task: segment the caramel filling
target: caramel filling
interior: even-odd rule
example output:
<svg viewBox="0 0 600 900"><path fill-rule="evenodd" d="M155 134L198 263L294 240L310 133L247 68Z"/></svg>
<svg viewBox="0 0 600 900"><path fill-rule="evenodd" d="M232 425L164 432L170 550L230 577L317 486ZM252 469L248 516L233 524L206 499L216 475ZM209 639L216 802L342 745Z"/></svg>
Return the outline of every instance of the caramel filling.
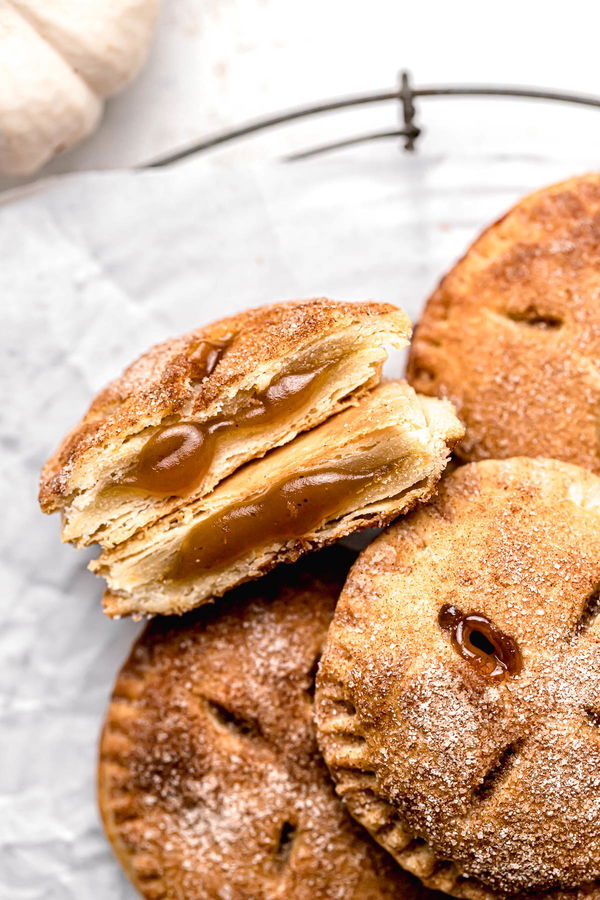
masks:
<svg viewBox="0 0 600 900"><path fill-rule="evenodd" d="M309 470L306 474L285 478L248 499L218 512L192 528L185 537L169 577L178 580L198 575L209 570L224 567L251 551L275 542L281 543L310 533L345 510L353 508L353 503L365 488L394 471L398 464L390 463L379 465L365 453L365 457Z"/></svg>
<svg viewBox="0 0 600 900"><path fill-rule="evenodd" d="M191 367L191 376L193 380L198 381L202 380L213 372L221 358L232 342L235 336L232 332L217 340L201 340L192 350L189 356Z"/></svg>
<svg viewBox="0 0 600 900"><path fill-rule="evenodd" d="M522 656L517 642L499 629L486 617L476 613L464 614L456 607L448 604L442 607L437 620L441 627L450 633L452 646L465 660L482 674L490 678L499 679L519 674L522 668Z"/></svg>
<svg viewBox="0 0 600 900"><path fill-rule="evenodd" d="M272 382L264 392L255 395L249 404L234 416L216 417L199 425L189 422L183 422L158 428L142 448L137 463L121 480L121 484L159 496L185 495L202 483L212 463L219 443L227 432L235 432L236 438L248 436L298 412L316 396L330 377L340 358L322 365L291 368ZM214 355L217 351L208 347L208 342L203 342L202 356L206 372L210 373L218 361Z"/></svg>

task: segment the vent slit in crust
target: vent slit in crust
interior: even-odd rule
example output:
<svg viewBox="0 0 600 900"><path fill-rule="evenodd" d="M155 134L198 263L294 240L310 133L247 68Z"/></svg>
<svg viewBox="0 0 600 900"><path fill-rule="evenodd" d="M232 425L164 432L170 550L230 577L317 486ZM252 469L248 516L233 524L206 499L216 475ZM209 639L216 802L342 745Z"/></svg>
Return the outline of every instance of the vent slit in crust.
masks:
<svg viewBox="0 0 600 900"><path fill-rule="evenodd" d="M574 628L573 635L574 640L578 639L589 630L600 613L600 585L597 585L586 600Z"/></svg>
<svg viewBox="0 0 600 900"><path fill-rule="evenodd" d="M584 708L584 713L585 713L590 724L596 727L600 728L600 711L591 707Z"/></svg>
<svg viewBox="0 0 600 900"><path fill-rule="evenodd" d="M279 835L278 843L275 853L275 862L278 868L284 868L289 862L292 854L294 843L297 833L297 826L289 821L285 821L282 826Z"/></svg>
<svg viewBox="0 0 600 900"><path fill-rule="evenodd" d="M217 702L205 698L206 706L211 716L220 726L225 728L241 737L263 737L260 728L255 720L245 718L233 712Z"/></svg>
<svg viewBox="0 0 600 900"><path fill-rule="evenodd" d="M519 753L523 745L523 739L519 739L506 746L499 756L494 764L488 771L474 791L473 796L474 801L478 803L484 802L488 800L494 795L496 791L506 779L517 761Z"/></svg>
<svg viewBox="0 0 600 900"><path fill-rule="evenodd" d="M564 323L561 317L553 315L541 313L531 306L522 311L507 311L505 314L506 318L515 323L543 330L556 330L562 327Z"/></svg>

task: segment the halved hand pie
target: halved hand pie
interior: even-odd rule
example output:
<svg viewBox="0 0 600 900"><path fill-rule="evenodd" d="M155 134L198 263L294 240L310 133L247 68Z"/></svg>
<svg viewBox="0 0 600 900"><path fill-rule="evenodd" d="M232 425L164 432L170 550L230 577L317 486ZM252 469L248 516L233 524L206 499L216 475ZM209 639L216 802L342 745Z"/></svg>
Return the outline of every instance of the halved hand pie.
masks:
<svg viewBox="0 0 600 900"><path fill-rule="evenodd" d="M600 897L600 479L584 469L554 461L522 458L465 465L443 480L433 501L392 526L367 548L353 567L336 609L319 672L316 706L320 746L349 810L398 861L430 887L472 900L514 897L554 898Z"/></svg>
<svg viewBox="0 0 600 900"><path fill-rule="evenodd" d="M124 869L144 897L195 900L425 900L431 895L392 861L347 814L336 796L316 747L312 717L312 693L318 657L350 557L337 549L312 557L308 563L287 568L229 596L225 605L208 607L177 621L162 618L152 622L132 651L117 680L101 740L99 771L99 801L106 832Z"/></svg>
<svg viewBox="0 0 600 900"><path fill-rule="evenodd" d="M104 601L105 611L111 615L184 612L249 579L255 578L282 561L292 561L307 551L326 545L358 529L384 524L430 496L447 461L450 449L464 432L449 403L429 398L419 398L405 382L385 382L366 394L357 404L230 476L209 495L194 500L105 553L89 567L106 578L109 588Z"/></svg>
<svg viewBox="0 0 600 900"><path fill-rule="evenodd" d="M209 493L223 479L245 463L290 440L352 404L379 381L387 345L400 348L406 345L411 328L404 312L390 305L373 303L338 303L324 298L253 309L152 348L96 397L84 419L68 436L43 469L39 499L44 512L63 511L63 539L81 545L97 542L110 548L161 517Z"/></svg>
<svg viewBox="0 0 600 900"><path fill-rule="evenodd" d="M457 453L468 460L517 456L545 456L564 460L600 472L600 174L590 174L541 190L524 199L484 232L442 281L430 299L415 331L406 377L418 392L451 399L468 430Z"/></svg>

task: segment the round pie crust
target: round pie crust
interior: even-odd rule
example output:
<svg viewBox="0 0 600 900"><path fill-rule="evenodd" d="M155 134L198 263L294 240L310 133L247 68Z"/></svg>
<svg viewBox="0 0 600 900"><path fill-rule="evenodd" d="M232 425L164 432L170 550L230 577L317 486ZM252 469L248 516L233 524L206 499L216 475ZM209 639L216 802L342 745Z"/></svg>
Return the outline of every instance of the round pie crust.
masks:
<svg viewBox="0 0 600 900"><path fill-rule="evenodd" d="M443 280L429 300L416 330L409 357L407 378L418 392L452 400L468 432L457 453L465 460L527 456L550 457L581 465L600 475L600 265L600 174L590 174L553 186L525 198L480 236Z"/></svg>
<svg viewBox="0 0 600 900"><path fill-rule="evenodd" d="M430 887L473 900L512 897L600 897L600 479L587 471L562 462L521 458L468 464L444 479L435 500L394 524L363 552L350 573L334 615L317 681L316 710L320 745L346 807L397 860ZM517 645L523 660L521 672L494 679L460 654L450 632L439 624L440 612L451 605L465 616L480 614Z"/></svg>
<svg viewBox="0 0 600 900"><path fill-rule="evenodd" d="M351 553L336 549L312 556L305 564L282 568L254 585L231 593L219 607L206 607L181 619L158 618L151 623L133 649L116 682L101 741L99 771L99 804L106 832L123 867L144 897L195 900L394 900L428 900L432 895L393 862L345 812L317 750L312 714L312 693L318 659Z"/></svg>

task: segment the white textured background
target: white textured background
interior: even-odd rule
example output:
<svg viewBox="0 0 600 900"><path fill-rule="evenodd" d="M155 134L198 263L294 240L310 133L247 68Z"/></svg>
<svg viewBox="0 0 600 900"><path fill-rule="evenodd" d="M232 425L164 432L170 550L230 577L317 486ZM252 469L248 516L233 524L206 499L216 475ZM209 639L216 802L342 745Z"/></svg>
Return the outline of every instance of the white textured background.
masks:
<svg viewBox="0 0 600 900"><path fill-rule="evenodd" d="M3 477L0 483L0 610L0 900L134 900L102 836L95 808L94 775L97 734L113 678L139 626L105 620L99 609L101 586L84 568L89 555L60 545L57 521L40 516L36 504L38 469L65 430L81 415L93 392L152 342L247 305L318 293L347 298L370 297L402 303L415 318L429 290L477 232L527 190L598 165L600 113L515 103L442 101L422 107L428 133L419 154L409 159L390 144L352 149L323 160L292 164L247 164L366 127L387 127L395 122L392 108L316 121L166 170L139 174L120 172L69 176L44 185L32 196L0 205L0 358L3 362L0 437ZM548 5L505 2L501 8L472 3L370 3L364 6L312 0L166 0L161 29L147 70L130 91L110 104L104 126L86 145L52 164L51 172L135 164L247 117L329 95L391 86L397 67L409 65L418 81L503 80L600 92L597 58L597 15L591 3L575 2L555 14Z"/></svg>
<svg viewBox="0 0 600 900"><path fill-rule="evenodd" d="M364 4L355 0L163 0L162 17L148 65L133 87L109 102L103 127L87 143L54 161L46 171L53 172L137 165L252 117L342 94L392 88L400 68L412 69L416 84L479 82L521 84L600 94L598 44L600 5L594 0L572 0L568 3L543 3L538 0L505 0L497 5L474 0L370 0ZM600 111L521 101L422 100L420 118L427 131L423 147L430 153L489 150L498 153L544 155L550 150L568 155L574 147L591 156L600 145ZM388 129L396 124L397 111L393 104L336 115L286 127L227 149L224 156L242 162L276 156L292 149L370 129Z"/></svg>

